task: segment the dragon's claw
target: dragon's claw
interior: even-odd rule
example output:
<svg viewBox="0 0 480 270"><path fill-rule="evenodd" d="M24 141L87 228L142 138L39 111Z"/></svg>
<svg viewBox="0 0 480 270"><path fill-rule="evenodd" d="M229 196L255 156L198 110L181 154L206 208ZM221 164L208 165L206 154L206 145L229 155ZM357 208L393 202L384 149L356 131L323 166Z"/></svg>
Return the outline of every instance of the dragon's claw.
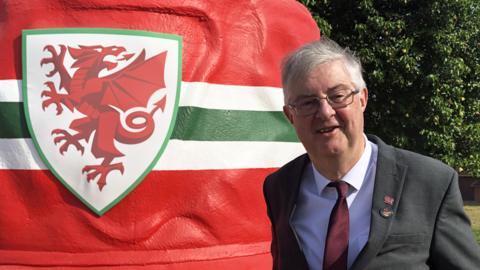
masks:
<svg viewBox="0 0 480 270"><path fill-rule="evenodd" d="M54 144L56 145L60 142L64 140L64 137L63 136L59 136L55 138L54 139Z"/></svg>
<svg viewBox="0 0 480 270"><path fill-rule="evenodd" d="M44 84L49 88L49 90L45 90L41 92L41 97L47 97L42 103L42 109L44 110L52 104L56 105L56 115L60 115L63 111L62 103L64 105L72 111L74 107L73 103L69 100L68 95L69 94L64 94L58 93L53 82L49 81Z"/></svg>
<svg viewBox="0 0 480 270"><path fill-rule="evenodd" d="M67 131L60 129L54 129L51 133L51 135L57 135L53 140L55 145L64 141L64 142L59 149L60 154L62 154L62 155L67 151L69 146L72 145L78 150L76 151L80 151L83 156L84 152L84 147L79 143L78 134L74 135L69 134Z"/></svg>
<svg viewBox="0 0 480 270"><path fill-rule="evenodd" d="M124 171L124 167L122 163L120 163L120 167L119 170L123 176Z"/></svg>
<svg viewBox="0 0 480 270"><path fill-rule="evenodd" d="M52 62L50 58L43 58L40 63L41 67L42 66L45 64L51 63Z"/></svg>
<svg viewBox="0 0 480 270"><path fill-rule="evenodd" d="M54 90L55 89L54 84L52 81L48 81L43 84L50 88L50 90Z"/></svg>
<svg viewBox="0 0 480 270"><path fill-rule="evenodd" d="M99 165L89 165L85 166L82 170L82 173L87 173L87 181L89 182L100 176L97 183L98 187L101 192L103 188L106 184L106 178L109 173L114 170L118 170L122 175L124 172L124 167L122 163L113 163L115 164Z"/></svg>
<svg viewBox="0 0 480 270"><path fill-rule="evenodd" d="M95 172L88 173L88 172L93 169L91 168L86 168L89 167L93 167L91 166L85 166L82 171L82 173L87 173L87 181L89 182L96 178L98 176L99 172L95 171Z"/></svg>
<svg viewBox="0 0 480 270"><path fill-rule="evenodd" d="M63 134L68 133L64 130L60 129L54 129L53 131L52 129L51 135L59 134Z"/></svg>
<svg viewBox="0 0 480 270"><path fill-rule="evenodd" d="M56 52L53 46L51 45L46 45L43 50L44 51L48 51L53 54L56 54Z"/></svg>
<svg viewBox="0 0 480 270"><path fill-rule="evenodd" d="M50 97L51 96L51 92L44 90L43 92L42 90L41 97Z"/></svg>
<svg viewBox="0 0 480 270"><path fill-rule="evenodd" d="M60 45L60 54L58 54L54 47L52 45L48 45L44 47L43 51L48 51L51 55L51 57L46 57L40 60L40 66L42 66L45 64L53 64L53 69L45 76L50 77L51 77L55 75L55 74L59 72L59 68L63 66L62 65L65 55L66 51L66 47L64 45Z"/></svg>
<svg viewBox="0 0 480 270"><path fill-rule="evenodd" d="M48 74L46 74L47 77L51 77L55 75L58 71L57 68L52 69Z"/></svg>
<svg viewBox="0 0 480 270"><path fill-rule="evenodd" d="M59 151L61 155L65 155L64 154L67 150L68 149L68 145L64 144L60 147Z"/></svg>
<svg viewBox="0 0 480 270"><path fill-rule="evenodd" d="M52 104L54 102L51 100L45 100L47 101L43 101L42 104L42 109L45 111L48 107L48 106ZM61 106L58 106L58 104L56 109L57 111L57 116L59 112L60 109L60 114L63 109L62 110Z"/></svg>
<svg viewBox="0 0 480 270"><path fill-rule="evenodd" d="M48 107L49 105L54 104L56 105L56 115L60 115L63 111L63 109L60 103L51 100L47 100L42 102L42 109L45 111Z"/></svg>

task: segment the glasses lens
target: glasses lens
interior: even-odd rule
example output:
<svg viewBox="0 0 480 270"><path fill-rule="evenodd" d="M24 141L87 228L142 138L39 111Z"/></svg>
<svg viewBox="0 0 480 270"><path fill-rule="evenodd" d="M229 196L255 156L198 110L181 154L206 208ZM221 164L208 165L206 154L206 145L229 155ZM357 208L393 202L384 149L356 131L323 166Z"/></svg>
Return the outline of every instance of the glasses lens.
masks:
<svg viewBox="0 0 480 270"><path fill-rule="evenodd" d="M349 105L353 102L354 96L356 94L360 92L357 90L348 90L344 89L346 90L339 90L332 93L328 95L328 100L332 108L341 108L345 107Z"/></svg>
<svg viewBox="0 0 480 270"><path fill-rule="evenodd" d="M351 99L350 97L352 96L352 92L351 90L343 89L338 89L340 90L336 90L328 95L328 100L332 106L343 106L348 105Z"/></svg>
<svg viewBox="0 0 480 270"><path fill-rule="evenodd" d="M315 98L309 98L311 99L307 99L299 101L295 106L296 108L297 114L302 115L306 115L315 113L318 108L319 104L319 101Z"/></svg>
<svg viewBox="0 0 480 270"><path fill-rule="evenodd" d="M328 94L326 98L332 108L336 109L345 107L349 105L353 102L353 96L359 92L358 90L342 89L338 89ZM316 113L320 105L320 100L325 98L317 97L312 97L314 98L309 98L298 101L294 106L295 111L297 115L304 116L310 115Z"/></svg>

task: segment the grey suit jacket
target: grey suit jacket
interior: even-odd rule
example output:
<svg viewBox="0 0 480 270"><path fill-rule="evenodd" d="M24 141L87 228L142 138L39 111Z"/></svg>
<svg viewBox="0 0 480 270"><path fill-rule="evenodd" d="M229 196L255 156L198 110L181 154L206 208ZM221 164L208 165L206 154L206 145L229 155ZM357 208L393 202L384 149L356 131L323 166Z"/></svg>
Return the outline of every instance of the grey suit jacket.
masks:
<svg viewBox="0 0 480 270"><path fill-rule="evenodd" d="M480 249L474 240L469 221L463 209L463 203L458 185L458 175L453 169L434 159L387 145L376 136L368 136L369 140L378 145L378 156L371 214L371 227L368 241L351 268L352 270L367 269L455 269L476 270L480 269ZM273 258L273 269L288 269L297 270L308 269L307 263L298 243L290 222L292 212L295 206L304 168L309 161L309 157L305 154L287 164L266 178L264 185L264 193L268 213L272 226L272 240L271 251ZM385 196L394 197L394 202L391 206L384 201Z"/></svg>

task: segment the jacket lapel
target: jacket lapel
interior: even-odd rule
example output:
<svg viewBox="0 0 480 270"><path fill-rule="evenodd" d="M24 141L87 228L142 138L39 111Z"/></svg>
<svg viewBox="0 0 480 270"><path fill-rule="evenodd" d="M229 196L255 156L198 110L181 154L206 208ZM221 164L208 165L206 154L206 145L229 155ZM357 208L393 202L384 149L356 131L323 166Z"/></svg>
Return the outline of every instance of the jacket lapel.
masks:
<svg viewBox="0 0 480 270"><path fill-rule="evenodd" d="M296 206L296 202L298 198L299 191L302 178L305 167L310 160L307 154L303 154L305 155L300 156L298 160L297 166L295 166L293 170L289 171L290 173L287 178L286 184L286 194L290 195L287 204L287 211L285 211L289 214L289 218L293 213L293 211Z"/></svg>
<svg viewBox="0 0 480 270"><path fill-rule="evenodd" d="M397 209L398 203L401 197L405 175L407 167L399 162L396 157L394 148L386 144L377 137L373 136L368 136L369 140L377 144L378 148L377 169L376 168L375 184L372 202L370 234L366 245L361 252L352 266L350 270L365 269L369 262L377 255L386 239ZM388 201L390 197L394 199L392 206Z"/></svg>
<svg viewBox="0 0 480 270"><path fill-rule="evenodd" d="M288 239L288 245L291 252L288 259L291 263L291 267L294 267L294 269L308 269L308 265L305 257L300 247L300 242L299 244L298 238L290 223L291 219L296 207L296 202L298 197L301 181L303 177L303 173L306 166L310 160L306 153L298 158L298 162L296 162L292 170L287 171L290 173L285 178L285 185L286 211L282 212L286 215L282 217L284 220L283 224L288 224L285 229L286 230L285 235L286 235L285 239Z"/></svg>

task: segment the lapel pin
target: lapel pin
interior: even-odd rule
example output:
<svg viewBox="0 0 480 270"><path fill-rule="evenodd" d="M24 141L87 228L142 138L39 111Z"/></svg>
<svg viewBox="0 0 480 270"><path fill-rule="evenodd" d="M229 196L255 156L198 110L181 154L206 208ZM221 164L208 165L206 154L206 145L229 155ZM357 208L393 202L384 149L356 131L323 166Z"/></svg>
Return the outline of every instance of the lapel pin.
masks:
<svg viewBox="0 0 480 270"><path fill-rule="evenodd" d="M394 198L391 196L388 195L384 196L384 203L388 205L393 205L394 201Z"/></svg>
<svg viewBox="0 0 480 270"><path fill-rule="evenodd" d="M380 215L385 218L388 218L392 216L393 214L393 210L389 207L387 207L380 210Z"/></svg>

